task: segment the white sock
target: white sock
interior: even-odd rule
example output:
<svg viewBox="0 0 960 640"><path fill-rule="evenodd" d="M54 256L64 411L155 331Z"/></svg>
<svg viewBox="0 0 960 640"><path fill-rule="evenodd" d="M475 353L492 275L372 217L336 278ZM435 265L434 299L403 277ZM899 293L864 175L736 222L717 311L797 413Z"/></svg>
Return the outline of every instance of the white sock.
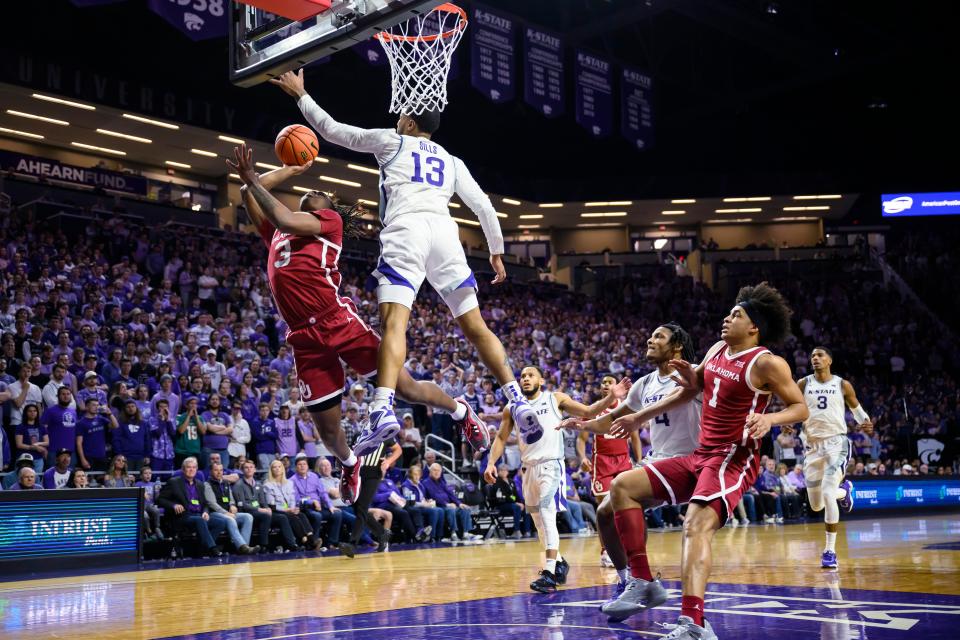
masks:
<svg viewBox="0 0 960 640"><path fill-rule="evenodd" d="M556 569L557 559L547 558L545 564L545 569L554 575L556 573Z"/></svg>
<svg viewBox="0 0 960 640"><path fill-rule="evenodd" d="M371 408L371 410L375 410L383 408L391 408L393 404L395 390L387 387L377 387L374 396Z"/></svg>
<svg viewBox="0 0 960 640"><path fill-rule="evenodd" d="M357 457L351 449L349 457L345 460L341 460L341 464L345 467L352 467L356 465L358 461Z"/></svg>
<svg viewBox="0 0 960 640"><path fill-rule="evenodd" d="M451 417L454 421L461 421L466 417L467 413L467 408L465 404L460 402L456 402L456 409L450 413Z"/></svg>
<svg viewBox="0 0 960 640"><path fill-rule="evenodd" d="M831 551L835 552L835 546L837 534L836 532L826 532L826 542L825 551Z"/></svg>
<svg viewBox="0 0 960 640"><path fill-rule="evenodd" d="M501 386L509 402L514 402L527 401L523 395L518 382L515 380Z"/></svg>
<svg viewBox="0 0 960 640"><path fill-rule="evenodd" d="M630 579L632 577L629 568L626 568L621 570L617 570L618 579L621 584L627 583Z"/></svg>

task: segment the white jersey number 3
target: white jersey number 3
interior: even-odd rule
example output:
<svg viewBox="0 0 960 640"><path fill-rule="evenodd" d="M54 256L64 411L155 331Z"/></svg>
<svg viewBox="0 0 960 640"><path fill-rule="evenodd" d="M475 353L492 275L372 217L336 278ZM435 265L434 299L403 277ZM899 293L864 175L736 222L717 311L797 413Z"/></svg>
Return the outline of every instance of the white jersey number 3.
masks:
<svg viewBox="0 0 960 640"><path fill-rule="evenodd" d="M275 261L274 266L277 268L282 268L290 263L292 254L290 239L285 239L276 245L276 249L279 255L279 259Z"/></svg>

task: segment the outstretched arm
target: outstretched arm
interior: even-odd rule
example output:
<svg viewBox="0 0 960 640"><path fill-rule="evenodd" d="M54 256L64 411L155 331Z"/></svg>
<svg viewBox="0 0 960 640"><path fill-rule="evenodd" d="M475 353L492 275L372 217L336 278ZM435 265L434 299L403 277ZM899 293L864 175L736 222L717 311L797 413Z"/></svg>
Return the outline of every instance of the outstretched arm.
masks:
<svg viewBox="0 0 960 640"><path fill-rule="evenodd" d="M249 195L269 222L282 232L300 236L320 235L325 232L324 226L321 220L306 212L293 212L274 197L262 183L259 175L255 172L252 157L252 150L245 145L235 148L236 163L227 160L227 164L239 174Z"/></svg>
<svg viewBox="0 0 960 640"><path fill-rule="evenodd" d="M289 71L270 81L298 100L298 106L306 119L325 141L359 152L374 153L380 163L389 161L398 151L401 143L401 136L395 131L387 129L364 129L338 122L317 104L304 88L303 69L295 73Z"/></svg>
<svg viewBox="0 0 960 640"><path fill-rule="evenodd" d="M623 400L626 396L631 384L629 378L623 378L618 384L613 386L608 394L604 397L588 406L574 400L565 393L559 392L555 395L559 409L573 416L583 418L593 418L609 407L615 400Z"/></svg>
<svg viewBox="0 0 960 640"><path fill-rule="evenodd" d="M294 166L286 165L282 168L269 171L259 176L260 184L269 192L293 176L302 174L311 167L313 160L302 166ZM245 183L241 190L241 194L246 208L255 226L259 229L264 222L268 222L273 226L272 221L268 219Z"/></svg>
<svg viewBox="0 0 960 640"><path fill-rule="evenodd" d="M504 253L504 243L499 221L494 208L489 198L474 179L464 163L458 158L454 158L455 168L455 190L462 200L478 217L491 254L500 255Z"/></svg>

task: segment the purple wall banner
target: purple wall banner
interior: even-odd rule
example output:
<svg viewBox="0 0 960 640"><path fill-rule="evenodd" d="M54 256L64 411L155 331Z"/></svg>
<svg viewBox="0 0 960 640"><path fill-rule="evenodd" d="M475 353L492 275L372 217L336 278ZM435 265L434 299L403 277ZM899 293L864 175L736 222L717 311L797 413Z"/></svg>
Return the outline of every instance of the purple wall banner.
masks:
<svg viewBox="0 0 960 640"><path fill-rule="evenodd" d="M496 104L513 100L516 94L515 45L515 35L516 23L511 19L477 5L471 10L470 23L471 49L471 85Z"/></svg>
<svg viewBox="0 0 960 640"><path fill-rule="evenodd" d="M653 79L649 74L635 69L623 68L621 74L621 135L638 150L649 149L653 144L654 137L652 96L653 92Z"/></svg>
<svg viewBox="0 0 960 640"><path fill-rule="evenodd" d="M227 36L227 20L226 3L231 0L149 0L149 8L194 41Z"/></svg>
<svg viewBox="0 0 960 640"><path fill-rule="evenodd" d="M548 117L558 117L564 113L564 52L562 39L556 34L531 27L526 27L524 33L525 88L524 97L526 102Z"/></svg>
<svg viewBox="0 0 960 640"><path fill-rule="evenodd" d="M613 128L613 85L612 66L609 61L591 53L578 50L576 54L575 79L575 112L576 122L597 137L611 135Z"/></svg>

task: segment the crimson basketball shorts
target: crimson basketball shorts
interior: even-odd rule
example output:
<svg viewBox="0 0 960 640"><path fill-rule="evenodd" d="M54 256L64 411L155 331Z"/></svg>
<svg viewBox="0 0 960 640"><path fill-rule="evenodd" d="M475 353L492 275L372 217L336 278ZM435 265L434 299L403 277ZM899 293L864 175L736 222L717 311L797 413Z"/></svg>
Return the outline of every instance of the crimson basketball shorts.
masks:
<svg viewBox="0 0 960 640"><path fill-rule="evenodd" d="M711 506L717 513L722 527L745 493L755 483L759 473L759 453L754 449L734 444L710 448L700 447L690 455L654 461L645 466L655 497L674 505L690 502L695 502Z"/></svg>
<svg viewBox="0 0 960 640"><path fill-rule="evenodd" d="M350 310L342 310L322 320L287 333L286 342L293 350L302 400L306 406L314 406L334 398L344 390L345 378L343 362L365 377L373 377L377 371L377 356L381 337Z"/></svg>
<svg viewBox="0 0 960 640"><path fill-rule="evenodd" d="M593 473L594 477L591 488L594 496L599 497L607 495L609 493L612 482L618 475L633 468L633 464L629 454L624 455L595 455L593 462Z"/></svg>

